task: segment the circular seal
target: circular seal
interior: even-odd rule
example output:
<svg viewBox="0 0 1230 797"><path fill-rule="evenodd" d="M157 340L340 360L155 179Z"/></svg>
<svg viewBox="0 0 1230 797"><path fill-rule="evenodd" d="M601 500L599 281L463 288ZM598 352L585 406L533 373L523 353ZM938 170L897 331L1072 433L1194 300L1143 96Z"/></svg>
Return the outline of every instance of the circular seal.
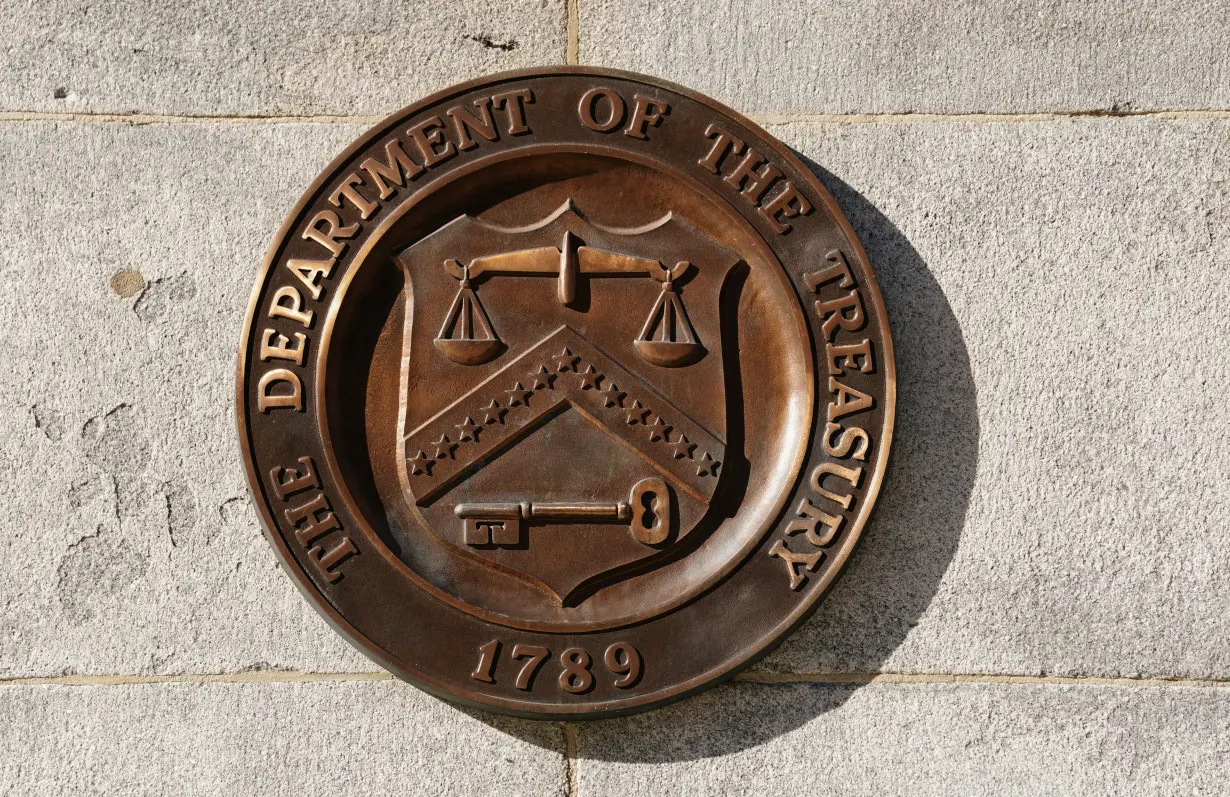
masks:
<svg viewBox="0 0 1230 797"><path fill-rule="evenodd" d="M742 116L680 86L625 72L565 66L509 73L459 85L407 107L363 135L318 177L287 218L267 256L251 299L238 359L237 418L248 478L270 542L308 599L347 639L390 670L428 691L471 705L526 716L610 716L655 706L723 680L760 657L809 614L852 551L883 481L893 423L895 374L886 312L865 253L831 196L787 148Z"/></svg>

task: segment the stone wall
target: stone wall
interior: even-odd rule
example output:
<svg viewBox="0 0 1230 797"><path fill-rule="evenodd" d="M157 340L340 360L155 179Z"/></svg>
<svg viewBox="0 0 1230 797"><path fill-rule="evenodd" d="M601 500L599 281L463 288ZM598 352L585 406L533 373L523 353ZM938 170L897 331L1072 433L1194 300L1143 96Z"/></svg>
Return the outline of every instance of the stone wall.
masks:
<svg viewBox="0 0 1230 797"><path fill-rule="evenodd" d="M0 594L0 792L7 794L840 795L1225 794L1230 765L1230 19L1223 4L1196 0L773 2L550 0L426 4L230 0L178 3L9 0L0 12L0 489L6 557ZM239 465L232 410L234 353L249 292L266 247L298 195L333 156L380 117L446 84L508 68L575 62L651 72L703 91L751 115L806 158L848 214L874 262L892 320L900 374L898 428L887 487L855 559L813 620L737 682L655 713L600 723L533 723L456 709L390 677L343 642L297 593L261 536Z"/></svg>

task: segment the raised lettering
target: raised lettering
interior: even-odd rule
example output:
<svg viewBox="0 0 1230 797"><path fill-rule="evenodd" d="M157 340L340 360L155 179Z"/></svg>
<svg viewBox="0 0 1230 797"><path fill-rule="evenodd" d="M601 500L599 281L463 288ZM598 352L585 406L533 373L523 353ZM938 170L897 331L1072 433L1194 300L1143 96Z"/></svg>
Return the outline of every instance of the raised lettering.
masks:
<svg viewBox="0 0 1230 797"><path fill-rule="evenodd" d="M511 658L516 660L529 659L517 675L514 684L517 689L529 692L532 688L534 675L550 653L548 648L530 645L516 644L511 651Z"/></svg>
<svg viewBox="0 0 1230 797"><path fill-rule="evenodd" d="M267 328L263 331L259 356L262 361L267 361L273 359L280 359L292 361L297 365L302 365L306 343L306 336L301 332L294 332L297 346L291 347L289 338L271 328ZM277 340L272 340L276 332Z"/></svg>
<svg viewBox="0 0 1230 797"><path fill-rule="evenodd" d="M723 179L729 186L741 192L742 196L754 203L758 204L773 182L782 176L782 172L776 167L765 162L764 158L754 150L749 150L746 155L733 171ZM759 172L753 170L761 164L766 164ZM749 177L754 178L744 187L744 183Z"/></svg>
<svg viewBox="0 0 1230 797"><path fill-rule="evenodd" d="M533 104L534 100L532 90L524 88L493 95L494 107L505 111L505 116L507 124L507 134L512 135L519 135L526 134L531 132L526 119L525 105Z"/></svg>
<svg viewBox="0 0 1230 797"><path fill-rule="evenodd" d="M592 663L592 656L582 648L570 648L562 653L560 659L562 670L558 680L560 685L564 690L574 694L581 694L587 692L592 687L594 680L590 667Z"/></svg>
<svg viewBox="0 0 1230 797"><path fill-rule="evenodd" d="M837 396L828 406L826 420L830 423L844 416L871 409L874 404L874 400L871 396L856 389L847 386L830 376L828 383L829 392Z"/></svg>
<svg viewBox="0 0 1230 797"><path fill-rule="evenodd" d="M578 108L579 117L582 124L592 130L599 132L610 132L621 125L626 115L626 104L618 93L609 88L597 87L588 91L582 96ZM597 105L605 99L606 110L603 112L606 117L604 121L599 121L597 114Z"/></svg>
<svg viewBox="0 0 1230 797"><path fill-rule="evenodd" d="M287 267L308 289L313 300L319 300L323 289L317 280L322 279L328 279L336 262L336 258L328 260L316 260L290 259L287 263Z"/></svg>
<svg viewBox="0 0 1230 797"><path fill-rule="evenodd" d="M817 550L809 554L802 554L791 551L781 540L777 540L769 550L768 555L782 560L786 565L790 578L790 589L797 591L807 580L806 574L798 571L797 566L801 565L808 571L815 571L825 554L823 550Z"/></svg>
<svg viewBox="0 0 1230 797"><path fill-rule="evenodd" d="M864 429L857 427L853 427L843 430L839 424L830 422L826 424L823 439L824 451L831 456L842 458L849 456L852 447L857 443L858 447L852 455L854 459L861 461L865 460L870 444L870 437ZM841 434L836 443L832 442L832 435L840 430Z"/></svg>
<svg viewBox="0 0 1230 797"><path fill-rule="evenodd" d="M261 377L258 383L257 407L259 412L268 412L273 409L280 408L287 408L302 412L302 386L299 377L287 369L279 368L270 370ZM282 383L291 385L291 393L273 393L275 386Z"/></svg>
<svg viewBox="0 0 1230 797"><path fill-rule="evenodd" d="M410 127L406 131L410 136L419 150L425 166L429 168L455 155L457 151L451 140L446 140L444 136L445 125L438 116L434 116Z"/></svg>
<svg viewBox="0 0 1230 797"><path fill-rule="evenodd" d="M465 151L479 146L469 133L476 133L489 141L495 141L500 137L491 114L491 98L482 98L472 103L478 112L477 116L461 106L450 107L446 112L452 122L459 149Z"/></svg>
<svg viewBox="0 0 1230 797"><path fill-rule="evenodd" d="M643 663L642 657L638 650L630 644L623 642L617 642L608 647L604 655L604 663L611 672L621 676L613 682L614 687L626 689L630 688L638 682L642 673Z"/></svg>
<svg viewBox="0 0 1230 797"><path fill-rule="evenodd" d="M499 640L493 640L479 647L480 656L478 664L471 674L472 679L487 683L495 683L494 675L501 644Z"/></svg>
<svg viewBox="0 0 1230 797"><path fill-rule="evenodd" d="M815 305L817 312L823 320L822 329L826 339L831 340L838 326L847 331L854 332L862 328L865 322L865 316L860 294L857 290L853 290L842 297L827 301L817 301Z"/></svg>
<svg viewBox="0 0 1230 797"><path fill-rule="evenodd" d="M385 181L401 187L408 181L424 173L424 168L409 157L402 148L400 142L395 138L385 145L386 162L382 162L373 157L366 158L359 167L367 173L373 184L378 190L380 199L385 200L395 192Z"/></svg>
<svg viewBox="0 0 1230 797"><path fill-rule="evenodd" d="M297 505L284 510L283 515L293 529L295 538L307 551L307 557L321 575L331 583L337 583L344 575L338 570L341 564L360 552L347 535L331 538L328 548L318 542L329 534L340 531L341 527L324 492L319 491L320 483L311 456L299 457L299 469L275 467L269 473L274 492L283 501L294 495L309 489L318 489L313 495Z"/></svg>
<svg viewBox="0 0 1230 797"><path fill-rule="evenodd" d="M819 271L804 274L804 282L810 290L818 292L821 285L839 279L839 285L844 288L850 288L855 284L844 254L838 249L833 249L826 254L826 258L832 265Z"/></svg>
<svg viewBox="0 0 1230 797"><path fill-rule="evenodd" d="M359 553L357 549L349 537L344 536L332 547L325 551L316 546L309 549L308 554L331 583L335 583L341 579L343 574L336 571L342 562Z"/></svg>
<svg viewBox="0 0 1230 797"><path fill-rule="evenodd" d="M303 296L294 286L285 286L280 288L273 294L271 306L268 314L270 318L282 317L299 323L306 328L310 328L313 320L313 310L303 311ZM288 304L283 304L284 300L289 300Z"/></svg>
<svg viewBox="0 0 1230 797"><path fill-rule="evenodd" d="M705 157L697 162L715 174L720 174L720 164L728 151L733 149L733 154L737 155L744 151L745 146L744 142L711 123L707 127L704 133L705 137L715 139L714 143Z"/></svg>
<svg viewBox="0 0 1230 797"><path fill-rule="evenodd" d="M311 457L305 456L298 459L302 470L279 467L273 468L270 472L270 477L275 493L279 499L285 501L288 497L304 490L320 486Z"/></svg>
<svg viewBox="0 0 1230 797"><path fill-rule="evenodd" d="M846 373L848 368L852 367L860 372L869 374L874 372L871 344L870 339L865 339L856 344L840 345L826 344L826 357L828 364L829 375L841 375ZM845 362L838 364L839 358Z"/></svg>
<svg viewBox="0 0 1230 797"><path fill-rule="evenodd" d="M853 499L852 495L843 495L831 492L823 487L824 476L834 475L848 482L852 488L857 488L862 474L862 467L849 468L833 463L822 463L814 469L811 478L811 486L820 495L833 501L838 504L844 509L848 509Z"/></svg>
<svg viewBox="0 0 1230 797"><path fill-rule="evenodd" d="M792 535L801 531L806 532L806 536L809 542L818 547L828 546L833 540L843 521L842 516L830 514L821 510L811 503L810 499L804 498L796 511L798 517L787 526L785 534ZM822 533L817 530L821 526L825 529Z"/></svg>
<svg viewBox="0 0 1230 797"><path fill-rule="evenodd" d="M346 244L336 240L340 237L346 239L353 238L358 232L360 228L357 223L346 226L341 225L341 221L337 214L332 211L324 210L315 215L302 235L304 239L315 241L330 251L335 258L344 251ZM321 229L321 223L327 225L327 229Z"/></svg>
<svg viewBox="0 0 1230 797"><path fill-rule="evenodd" d="M378 205L367 200L357 191L356 187L364 182L357 174L351 173L344 180L342 186L330 195L329 202L336 207L342 207L343 200L349 202L355 209L359 210L361 218L366 220L378 209Z"/></svg>
<svg viewBox="0 0 1230 797"><path fill-rule="evenodd" d="M813 209L812 205L795 187L790 181L782 179L783 173L777 166L766 162L766 158L737 138L713 124L708 124L704 134L707 139L716 139L705 156L697 162L714 174L721 174L721 166L728 153L735 155L746 152L743 159L724 180L727 185L737 191L754 206L758 207L760 213L778 234L786 234L792 227L783 220L809 214ZM780 182L783 188L765 204L761 204L773 186ZM751 183L743 185L751 177ZM764 163L763 168L755 170Z"/></svg>
<svg viewBox="0 0 1230 797"><path fill-rule="evenodd" d="M786 181L783 190L760 209L761 214L767 219L771 227L779 234L785 234L791 229L791 225L784 222L780 219L797 217L809 214L814 209L810 203L795 187L792 182Z"/></svg>
<svg viewBox="0 0 1230 797"><path fill-rule="evenodd" d="M332 531L341 528L324 493L318 491L310 500L284 511L285 518L295 529L296 539L305 547L312 547L319 538ZM305 520L307 525L300 526Z"/></svg>
<svg viewBox="0 0 1230 797"><path fill-rule="evenodd" d="M628 126L623 133L630 137L644 140L648 138L647 129L651 126L657 127L663 122L663 117L669 114L669 104L634 94L634 106L632 116Z"/></svg>
<svg viewBox="0 0 1230 797"><path fill-rule="evenodd" d="M626 642L615 642L606 648L602 660L611 674L617 676L611 683L622 690L632 688L640 681L644 666L643 656L634 646ZM593 656L584 648L569 648L559 656L558 663L562 671L558 679L559 686L566 691L577 694L589 691L594 686ZM509 658L524 662L514 680L513 685L517 690L532 691L535 687L536 675L552 654L547 647L518 643L512 646ZM478 647L478 662L470 677L478 681L489 684L497 683L496 676L504 644L500 639L494 639Z"/></svg>

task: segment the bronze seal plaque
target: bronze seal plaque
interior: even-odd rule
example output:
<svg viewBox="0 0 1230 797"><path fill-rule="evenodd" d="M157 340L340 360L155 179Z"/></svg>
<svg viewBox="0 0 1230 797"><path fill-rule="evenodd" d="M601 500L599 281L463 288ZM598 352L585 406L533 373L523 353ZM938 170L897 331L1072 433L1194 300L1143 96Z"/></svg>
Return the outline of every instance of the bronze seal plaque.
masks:
<svg viewBox="0 0 1230 797"><path fill-rule="evenodd" d="M456 86L404 109L362 136L321 174L289 215L269 253L252 296L238 362L237 417L248 476L271 543L307 598L354 644L396 674L437 695L522 716L608 716L656 706L726 678L764 654L811 611L852 551L883 480L893 423L894 367L886 313L867 257L831 196L788 149L745 118L694 92L651 77L566 66L505 74Z"/></svg>

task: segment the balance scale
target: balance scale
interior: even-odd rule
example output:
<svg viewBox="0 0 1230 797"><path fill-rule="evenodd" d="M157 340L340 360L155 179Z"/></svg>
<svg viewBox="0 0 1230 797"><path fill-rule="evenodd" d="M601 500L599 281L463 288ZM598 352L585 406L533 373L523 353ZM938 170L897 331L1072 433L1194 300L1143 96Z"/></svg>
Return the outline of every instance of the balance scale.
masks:
<svg viewBox="0 0 1230 797"><path fill-rule="evenodd" d="M646 276L661 282L661 290L634 345L639 356L649 363L664 367L679 367L697 362L705 351L696 336L674 283L692 267L686 260L667 268L660 262L580 245L579 238L570 232L565 232L560 247L541 247L475 258L467 266L455 259L445 261L445 270L459 281L459 290L434 341L436 349L451 361L466 365L478 365L494 359L505 349L478 297L475 283L482 275L543 276L557 277L557 296L562 305L571 307L575 303L577 276Z"/></svg>

